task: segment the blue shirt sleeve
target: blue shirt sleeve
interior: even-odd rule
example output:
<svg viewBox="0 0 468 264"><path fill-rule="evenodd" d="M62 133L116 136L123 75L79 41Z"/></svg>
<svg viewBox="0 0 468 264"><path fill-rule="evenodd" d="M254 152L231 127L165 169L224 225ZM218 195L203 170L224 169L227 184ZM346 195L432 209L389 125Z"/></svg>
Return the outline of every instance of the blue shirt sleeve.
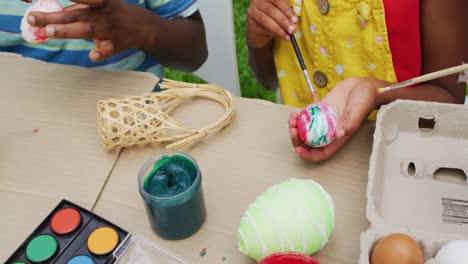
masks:
<svg viewBox="0 0 468 264"><path fill-rule="evenodd" d="M190 16L198 10L198 0L146 0L146 6L152 11L158 15L164 18L169 19L180 17L186 17Z"/></svg>

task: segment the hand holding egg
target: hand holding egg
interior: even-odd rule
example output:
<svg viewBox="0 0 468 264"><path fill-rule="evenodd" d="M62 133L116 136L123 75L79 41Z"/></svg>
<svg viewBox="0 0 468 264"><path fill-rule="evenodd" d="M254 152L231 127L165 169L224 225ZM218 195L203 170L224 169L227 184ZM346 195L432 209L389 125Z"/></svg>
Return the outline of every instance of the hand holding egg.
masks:
<svg viewBox="0 0 468 264"><path fill-rule="evenodd" d="M41 27L35 27L31 25L28 21L28 17L31 12L58 12L63 10L63 6L56 0L38 0L38 2L28 8L21 22L21 32L22 36L27 42L34 43L41 43L45 42L49 39L46 33L45 28Z"/></svg>
<svg viewBox="0 0 468 264"><path fill-rule="evenodd" d="M318 162L328 159L339 151L357 132L370 114L377 106L377 88L388 83L372 78L349 78L338 84L322 99L320 103L305 108L311 110L316 110L310 107L312 106L319 107L322 113L322 107L329 107L323 113L327 113L327 116L321 113L316 116L320 117L316 121L323 120L308 127L306 123L299 125L300 118L298 114L291 114L289 121L289 129L291 140L297 154L303 159L307 161ZM315 126L322 134L316 133L316 131L308 130ZM330 126L324 122L329 120L331 121ZM327 125L326 130L324 126L320 127L321 124ZM315 133L306 133L311 131ZM299 135L302 134L302 139ZM301 133L298 131L302 129Z"/></svg>

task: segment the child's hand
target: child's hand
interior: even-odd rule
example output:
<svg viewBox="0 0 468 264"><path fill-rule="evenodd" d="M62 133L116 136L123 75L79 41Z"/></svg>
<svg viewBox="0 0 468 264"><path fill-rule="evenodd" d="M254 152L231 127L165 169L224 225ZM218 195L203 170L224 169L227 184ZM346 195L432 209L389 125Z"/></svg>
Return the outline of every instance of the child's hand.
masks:
<svg viewBox="0 0 468 264"><path fill-rule="evenodd" d="M248 22L247 25L247 42L250 48L263 48L275 37L289 40L288 34L292 34L297 30L295 25L298 21L298 18L293 11L287 0L251 0L247 13Z"/></svg>
<svg viewBox="0 0 468 264"><path fill-rule="evenodd" d="M40 27L45 27L47 35L51 38L84 39L92 39L96 45L96 49L90 52L89 56L92 61L101 61L109 58L114 55L132 48L139 48L140 43L144 42L145 37L142 29L136 26L139 21L143 21L149 11L136 5L129 4L120 0L70 0L77 4L69 7L62 12L49 13L33 12L28 16L28 22L32 25Z"/></svg>
<svg viewBox="0 0 468 264"><path fill-rule="evenodd" d="M328 145L318 148L312 148L306 145L299 139L297 131L297 123L298 113L292 113L288 121L291 140L297 154L304 160L316 162L322 161L334 155L344 144L348 142L351 138L359 129L368 116L375 108L377 104L377 97L378 93L377 89L388 85L389 83L379 80L371 78L355 78L345 80L336 86L322 101L329 103L336 111L340 119L336 132L336 139Z"/></svg>

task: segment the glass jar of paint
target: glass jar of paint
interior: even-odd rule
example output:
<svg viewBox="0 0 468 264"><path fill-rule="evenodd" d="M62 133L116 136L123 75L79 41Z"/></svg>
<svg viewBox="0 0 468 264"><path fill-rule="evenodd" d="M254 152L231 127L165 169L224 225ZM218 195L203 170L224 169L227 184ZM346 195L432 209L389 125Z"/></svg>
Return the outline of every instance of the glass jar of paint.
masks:
<svg viewBox="0 0 468 264"><path fill-rule="evenodd" d="M198 165L194 158L184 153L176 151L162 153L152 158L145 162L139 172L138 177L139 191L144 201L148 216L153 229L160 237L171 240L182 239L190 236L196 232L202 225L206 217L206 211L202 187L202 175Z"/></svg>

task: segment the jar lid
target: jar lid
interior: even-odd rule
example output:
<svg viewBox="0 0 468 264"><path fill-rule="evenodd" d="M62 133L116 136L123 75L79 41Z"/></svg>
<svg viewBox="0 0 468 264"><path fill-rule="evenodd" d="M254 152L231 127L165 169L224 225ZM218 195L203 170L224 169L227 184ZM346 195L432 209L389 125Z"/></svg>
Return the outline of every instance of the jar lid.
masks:
<svg viewBox="0 0 468 264"><path fill-rule="evenodd" d="M265 258L258 263L259 264L320 264L318 261L311 257L304 254L289 252L285 253L279 253L271 255Z"/></svg>

